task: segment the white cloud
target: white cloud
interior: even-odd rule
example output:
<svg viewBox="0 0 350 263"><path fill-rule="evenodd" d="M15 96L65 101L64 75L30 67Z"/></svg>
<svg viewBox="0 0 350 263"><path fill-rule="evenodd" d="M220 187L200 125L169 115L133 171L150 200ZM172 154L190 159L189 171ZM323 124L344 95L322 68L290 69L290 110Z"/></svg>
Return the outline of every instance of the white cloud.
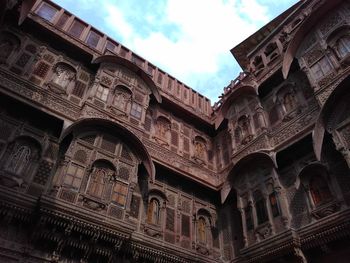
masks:
<svg viewBox="0 0 350 263"><path fill-rule="evenodd" d="M217 79L218 72L226 69L234 68L234 61L229 51L233 47L254 32L269 20L269 15L267 7L254 0L167 0L162 11L163 17L159 18L152 14L143 14L145 23L150 27L157 26L156 32L150 28L150 33L144 34L137 23L128 16L124 15L125 10L109 2L104 2L103 7L107 15L104 20L107 26L118 35L126 46L180 80L214 99L222 92L223 86L228 84L230 80L235 78L237 73L226 73L225 80ZM210 79L212 84L215 79L220 87L199 87L198 83L204 83ZM165 30L161 30L162 26L167 29L175 27L177 36L176 39ZM216 97L212 95L216 89Z"/></svg>
<svg viewBox="0 0 350 263"><path fill-rule="evenodd" d="M131 25L124 17L123 13L116 6L111 4L112 3L104 2L103 5L104 9L106 10L108 14L104 19L105 23L110 27L117 33L125 39L129 40L134 34L133 33L133 29Z"/></svg>

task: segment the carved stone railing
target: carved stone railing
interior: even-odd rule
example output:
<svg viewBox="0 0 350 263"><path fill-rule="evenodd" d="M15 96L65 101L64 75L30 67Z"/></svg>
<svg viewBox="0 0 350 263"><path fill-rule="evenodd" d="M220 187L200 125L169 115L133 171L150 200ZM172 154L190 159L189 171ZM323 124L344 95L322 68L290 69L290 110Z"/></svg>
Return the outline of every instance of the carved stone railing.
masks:
<svg viewBox="0 0 350 263"><path fill-rule="evenodd" d="M218 181L217 174L194 162L190 161L190 160L179 155L157 144L146 139L143 139L143 142L151 155L156 161L166 166L171 165L172 168L180 172L204 183L211 185L211 187L218 187Z"/></svg>
<svg viewBox="0 0 350 263"><path fill-rule="evenodd" d="M67 40L73 44L78 47L84 52L91 55L91 58L100 56L104 55L103 50L97 50L89 47L86 43L79 39L73 37L69 34L63 30L50 23L49 23L39 16L32 12L27 16L31 19L60 37ZM181 105L181 107L207 122L210 122L210 115L202 112L198 111L196 107L193 107L185 103L180 99L176 99L173 94L167 94L167 89L163 87L155 81L156 75L154 74L150 74L145 71L148 76L153 79L154 83L158 88L162 96L172 101L176 102L176 104ZM123 59L129 60L131 63L135 64L143 70L144 69L138 65L132 60L132 56L127 56ZM113 53L113 55L118 55Z"/></svg>
<svg viewBox="0 0 350 263"><path fill-rule="evenodd" d="M296 135L311 129L314 125L319 111L319 106L315 103L310 105L303 111L298 115L289 121L280 123L280 125L274 127L273 131L269 133L271 140L271 145L276 149L282 144L291 139Z"/></svg>
<svg viewBox="0 0 350 263"><path fill-rule="evenodd" d="M18 96L25 99L28 99L31 103L38 104L43 107L61 115L71 120L77 119L79 116L80 110L79 106L63 98L28 81L20 78L9 72L1 68L0 69L0 87L6 94Z"/></svg>

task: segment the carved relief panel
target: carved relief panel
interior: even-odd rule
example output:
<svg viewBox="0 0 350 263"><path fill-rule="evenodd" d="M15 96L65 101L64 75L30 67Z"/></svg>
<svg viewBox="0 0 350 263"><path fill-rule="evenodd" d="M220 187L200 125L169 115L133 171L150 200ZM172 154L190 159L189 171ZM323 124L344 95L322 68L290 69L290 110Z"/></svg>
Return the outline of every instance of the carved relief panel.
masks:
<svg viewBox="0 0 350 263"><path fill-rule="evenodd" d="M247 95L233 101L232 105L229 110L226 117L229 121L229 131L230 131L233 144L234 151L237 151L245 145L247 144L262 131L263 131L266 126L265 116L264 111L257 97Z"/></svg>
<svg viewBox="0 0 350 263"><path fill-rule="evenodd" d="M56 178L54 181L54 187L59 189L59 197L64 200L84 207L90 210L105 214L118 219L124 218L126 208L129 212L129 206L131 203L131 196L130 189L135 189L129 185L137 184L137 169L139 161L123 142L114 136L101 132L88 133L84 132L75 134L74 138L71 142L66 152L61 158L62 160L56 173Z"/></svg>

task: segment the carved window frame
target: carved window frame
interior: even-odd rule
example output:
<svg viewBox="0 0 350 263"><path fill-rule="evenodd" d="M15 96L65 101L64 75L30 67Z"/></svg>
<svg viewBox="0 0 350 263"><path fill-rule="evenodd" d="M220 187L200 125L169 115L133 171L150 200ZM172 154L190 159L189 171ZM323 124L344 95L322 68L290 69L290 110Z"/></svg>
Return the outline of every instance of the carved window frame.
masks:
<svg viewBox="0 0 350 263"><path fill-rule="evenodd" d="M106 103L108 99L110 91L109 88L104 86L105 85L99 84L96 89L94 97Z"/></svg>
<svg viewBox="0 0 350 263"><path fill-rule="evenodd" d="M68 166L66 172L62 181L63 186L67 187L73 189L71 190L79 191L81 187L83 179L85 175L85 167L74 162L71 162ZM67 178L68 178L70 177L72 178L72 182L70 183L67 182ZM74 186L74 182L76 182L79 184L75 185ZM81 172L78 176L77 173L79 171ZM74 169L74 171L72 170L69 169Z"/></svg>
<svg viewBox="0 0 350 263"><path fill-rule="evenodd" d="M71 93L72 87L76 81L77 73L76 69L71 65L67 63L63 62L59 62L55 64L55 65L52 69L52 74L49 83L48 82L49 87L53 87L55 92L62 93L68 94ZM66 71L69 71L70 76L67 77L66 72L65 74L67 78L64 84L60 83L58 83L59 74L57 70L62 69Z"/></svg>

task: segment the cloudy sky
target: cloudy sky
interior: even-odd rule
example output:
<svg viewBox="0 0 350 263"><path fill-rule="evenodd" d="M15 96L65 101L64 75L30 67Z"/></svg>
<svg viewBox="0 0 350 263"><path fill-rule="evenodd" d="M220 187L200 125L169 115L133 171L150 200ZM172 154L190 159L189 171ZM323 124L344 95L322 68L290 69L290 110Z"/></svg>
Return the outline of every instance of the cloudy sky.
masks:
<svg viewBox="0 0 350 263"><path fill-rule="evenodd" d="M231 54L230 49L242 41L276 16L299 0L74 0L53 0L58 4L119 42L189 86L203 94L215 102L225 86L242 71Z"/></svg>

